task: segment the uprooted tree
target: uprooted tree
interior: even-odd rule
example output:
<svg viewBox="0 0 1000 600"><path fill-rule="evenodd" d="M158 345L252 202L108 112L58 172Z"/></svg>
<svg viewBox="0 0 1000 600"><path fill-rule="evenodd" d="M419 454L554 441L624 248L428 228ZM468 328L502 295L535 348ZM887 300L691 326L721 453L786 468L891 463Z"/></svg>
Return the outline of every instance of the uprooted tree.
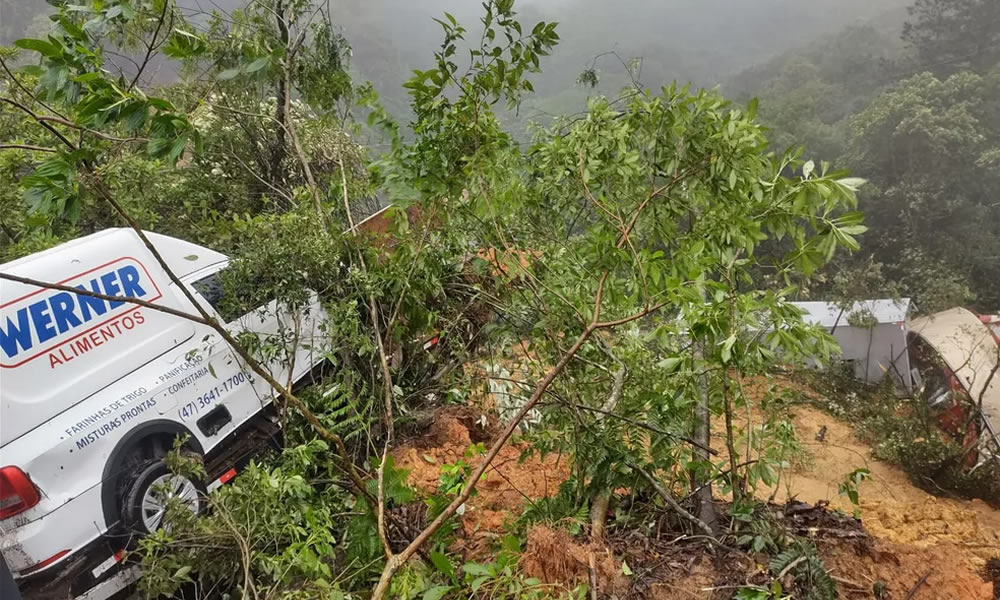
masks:
<svg viewBox="0 0 1000 600"><path fill-rule="evenodd" d="M269 467L256 467L212 498L213 515L159 532L144 542L147 591L168 593L197 575L205 589L265 598L295 593L337 596L374 585L373 599L414 590L414 561L428 561L436 571L421 584L439 598L464 586L446 556L455 520L497 454L519 430L532 437L537 452L559 452L572 458L572 476L562 492L568 512L590 511L590 535L600 539L615 488L648 491L699 534L722 544L728 519L752 514L757 485L774 485L782 459L778 429L755 426L743 380L786 360L827 356L835 345L827 335L804 325L785 297L840 249L857 250L854 236L864 231L854 196L860 181L792 154L773 155L755 117L756 105L735 107L714 93L670 86L655 93L635 86L617 100L594 98L583 115L540 130L529 148L519 145L502 127L494 106L516 107L558 37L551 22L523 29L509 0L489 0L475 40L450 15L440 21L445 37L431 67L407 81L413 116L408 137L366 94L354 94L341 76L331 80L308 68L317 60L340 61L343 42L309 3L272 1L199 34L166 0L152 0L114 12L97 2L56 14L56 31L47 39L18 42L41 61L17 74L8 65L3 101L21 166L30 234L41 239L123 221L138 231L155 224L162 208L128 196L116 167L137 160L164 177L212 181L220 163L241 173L222 188L247 194L244 204L198 219L223 233L235 256L227 284L240 295L268 295L293 306L316 289L329 312L327 353L337 372L326 387L296 395L270 375L256 345L229 333L206 312L184 316L212 326L291 408L291 446ZM502 432L454 488L431 500L426 522L394 525L405 534L402 543L389 540L390 507L415 500L389 459L393 429L446 395L463 397L482 384L462 363L505 359L515 346L526 348L526 377L512 382L519 398L505 413ZM149 56L161 51L188 63L190 76L170 100L142 89L141 71L127 76L109 72L98 36L108 34ZM354 225L351 208L376 185L387 191L395 204L391 241L338 233ZM349 141L346 103L363 95L371 124L386 134L392 150L358 171L363 156ZM443 343L432 357L419 352L419 340L434 333ZM261 107L253 89L275 89L280 102ZM727 516L712 493L719 488L734 500ZM723 446L712 443L711 425L720 416ZM329 125L307 131L299 112ZM250 155L240 154L233 140L250 144Z"/></svg>

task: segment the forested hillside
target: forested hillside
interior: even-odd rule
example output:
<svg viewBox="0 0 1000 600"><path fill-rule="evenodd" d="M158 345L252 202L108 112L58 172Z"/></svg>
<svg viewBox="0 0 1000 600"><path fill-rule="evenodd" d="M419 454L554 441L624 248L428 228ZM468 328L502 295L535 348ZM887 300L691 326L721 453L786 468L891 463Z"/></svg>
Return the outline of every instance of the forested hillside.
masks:
<svg viewBox="0 0 1000 600"><path fill-rule="evenodd" d="M244 468L215 473L190 435L149 444L132 464L158 467L203 492L192 506L165 497L161 525L134 536L132 473L99 475L113 559L142 569L137 591L149 597L274 600L708 598L716 600L987 599L988 587L1000 590L1000 534L975 523L994 523L1000 500L1000 456L988 453L983 401L956 394L947 430L921 387L905 391L842 377L836 340L825 325L810 324L793 301L913 296L918 313L959 306L1000 313L1000 4L993 0L618 2L596 0L447 2L276 0L83 0L28 9L4 5L0 54L0 264L0 285L30 286L184 320L198 333L173 347L186 362L218 350L257 393L266 449ZM169 282L179 308L26 276L9 262L109 227L122 227ZM176 236L230 256L210 292L185 284L144 231ZM0 323L7 356L34 342L27 320L49 340L78 321L70 306L33 302ZM895 511L922 511L933 524L901 536ZM815 494L799 500L791 477L812 471ZM876 472L889 508L865 502ZM292 375L297 355L314 360L300 379ZM302 341L303 314L319 334ZM252 328L274 316L275 332ZM917 546L932 535L947 547Z"/></svg>
<svg viewBox="0 0 1000 600"><path fill-rule="evenodd" d="M913 4L904 23L853 27L743 72L723 87L739 97L758 96L762 121L772 128L771 141L778 149L803 144L808 155L841 164L870 182L860 195L872 231L864 237L864 251L852 261L836 265L828 275L833 289L853 290L852 295L897 294L913 295L924 312L966 303L988 312L1000 303L1000 188L997 173L1000 139L1000 4L994 2L925 0Z"/></svg>
<svg viewBox="0 0 1000 600"><path fill-rule="evenodd" d="M914 295L924 311L965 303L989 312L1000 300L995 282L998 251L995 161L997 126L992 100L997 92L995 5L989 2L919 2L907 12L906 2L810 4L772 0L767 2L651 3L634 0L613 4L580 0L555 3L526 2L520 9L526 21L545 19L561 22L562 42L551 51L544 77L527 76L534 89L514 111L497 111L520 143L530 142L533 122L549 124L556 115L579 113L593 94L613 95L635 82L653 89L675 80L709 87L720 83L725 94L745 102L756 95L773 149L805 146L809 158L836 162L871 182L862 196L862 206L880 231L853 262L841 262L821 276L813 294L838 295L837 281L867 281L861 295ZM414 69L428 68L439 26L430 18L450 9L457 19L474 22L479 6L463 2L411 3L382 0L331 4L328 24L341 43L341 69L356 81L370 81L389 114L405 123L409 111L404 83ZM9 42L25 31L41 33L51 26L39 6L19 3L4 7L0 39ZM208 7L181 0L177 9L196 29L211 27L212 11L232 12L241 2L227 0ZM150 84L178 80L179 62L158 52L146 68ZM129 49L116 61L126 74L134 71L134 51ZM365 127L359 139L382 151L386 144ZM579 83L585 70L594 76L590 86ZM976 75L965 79L947 79L962 72ZM918 122L928 111L934 115L932 122ZM955 162L935 160L945 153ZM949 13L942 5L959 7Z"/></svg>
<svg viewBox="0 0 1000 600"><path fill-rule="evenodd" d="M587 92L575 84L580 72L591 65L597 55L613 50L626 60L636 57L643 58L643 82L654 88L673 81L692 82L697 86L713 87L738 71L856 23L887 21L899 27L907 0L882 0L878 2L823 0L806 4L792 0L715 0L696 2L681 0L627 0L611 3L594 0L529 0L518 5L525 22L544 20L558 22L564 34L562 43L552 51L545 77L532 79L538 93L527 100L522 114L537 119L584 109ZM427 58L439 42L437 25L431 20L447 11L475 31L481 3L464 0L339 0L329 4L334 27L348 39L353 50L351 69L357 80L373 82L392 112L402 118L407 110L406 96L401 86L414 70L428 68ZM41 35L49 25L44 0L0 4L0 44L9 44L19 37ZM204 23L212 11L228 12L244 4L241 0L179 0L179 11L194 23ZM603 73L601 91L614 96L628 81L621 64L610 55L597 61L596 67ZM156 72L160 81L175 79L174 69L165 68Z"/></svg>

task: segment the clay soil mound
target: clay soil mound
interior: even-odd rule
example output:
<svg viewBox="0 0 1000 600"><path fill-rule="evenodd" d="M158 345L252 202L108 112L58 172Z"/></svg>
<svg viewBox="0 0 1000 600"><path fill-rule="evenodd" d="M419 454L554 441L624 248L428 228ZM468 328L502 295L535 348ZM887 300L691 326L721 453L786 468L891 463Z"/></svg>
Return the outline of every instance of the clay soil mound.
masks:
<svg viewBox="0 0 1000 600"><path fill-rule="evenodd" d="M541 525L536 525L528 532L525 549L520 562L521 567L527 576L536 578L547 584L562 584L570 586L588 583L591 565L597 575L601 592L613 596L620 596L628 590L630 581L623 575L622 560L616 558L610 549L602 544L582 542L572 537L564 530L554 529Z"/></svg>
<svg viewBox="0 0 1000 600"><path fill-rule="evenodd" d="M838 578L841 597L868 598L880 598L874 591L877 587L882 590L881 598L903 599L926 574L926 581L911 595L912 600L989 600L993 598L993 585L985 581L982 573L969 568L962 548L951 544L940 544L922 548L877 539L873 549L860 554L848 545L822 543L818 545L826 567Z"/></svg>
<svg viewBox="0 0 1000 600"><path fill-rule="evenodd" d="M477 492L469 501L461 518L463 533L461 546L473 556L481 556L504 531L506 524L517 518L525 507L537 499L551 496L558 492L560 484L570 476L568 460L557 455L550 455L541 460L526 444L514 441L504 447L477 486ZM408 483L426 495L437 492L442 466L463 460L474 467L483 459L478 454L466 459L466 452L474 442L483 442L488 446L496 431L495 420L492 424L464 407L450 407L438 412L426 435L396 449L392 454L396 466L409 470Z"/></svg>

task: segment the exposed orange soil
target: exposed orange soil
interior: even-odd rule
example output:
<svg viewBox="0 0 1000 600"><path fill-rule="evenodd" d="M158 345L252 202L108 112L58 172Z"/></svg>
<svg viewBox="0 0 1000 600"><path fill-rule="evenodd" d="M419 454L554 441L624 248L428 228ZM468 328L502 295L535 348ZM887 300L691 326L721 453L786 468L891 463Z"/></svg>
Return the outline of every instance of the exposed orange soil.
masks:
<svg viewBox="0 0 1000 600"><path fill-rule="evenodd" d="M790 409L797 436L810 454L799 466L784 474L776 489L764 491L763 496L777 491L776 500L780 502L793 498L812 504L827 499L832 506L850 513L854 508L847 498L838 494L838 485L848 473L859 467L868 468L872 477L859 487L861 522L875 539L875 552L870 556L861 557L843 545L820 545L826 557L844 578L871 586L877 580L885 581L894 598L901 597L927 572L933 570L926 583L913 596L913 600L940 598L957 600L992 599L992 586L984 582L981 576L988 558L1000 556L1000 513L980 500L964 501L933 496L913 485L902 469L872 459L870 448L858 439L849 425L811 406L799 405ZM815 393L797 383L779 380L778 385L815 397ZM748 392L752 395L761 388L750 385ZM825 427L823 442L816 436Z"/></svg>
<svg viewBox="0 0 1000 600"><path fill-rule="evenodd" d="M588 581L592 563L600 582L600 589L604 594L620 595L626 591L629 586L628 578L623 574L622 559L615 556L605 545L573 539L565 530L552 528L542 525L536 525L528 532L525 549L520 564L527 576L537 578L547 584L570 584Z"/></svg>
<svg viewBox="0 0 1000 600"><path fill-rule="evenodd" d="M912 600L991 600L993 584L985 582L980 572L970 569L960 547L950 544L941 544L923 547L876 539L875 548L868 554L860 556L848 546L821 544L820 551L831 574L858 584L868 593L850 593L852 586L842 584L840 588L844 596L859 597L876 597L870 592L877 581L883 582L889 598L902 599L926 574L930 573L925 582L912 596Z"/></svg>
<svg viewBox="0 0 1000 600"><path fill-rule="evenodd" d="M861 520L872 534L892 541L924 547L945 543L966 544L973 553L992 557L1000 548L1000 511L994 510L981 500L964 501L934 496L913 485L906 474L898 467L874 460L869 447L859 440L849 425L811 406L797 405L790 410L798 438L810 453L797 467L783 473L783 481L765 495L777 490L776 501L783 502L792 497L811 504L827 499L832 507L851 512L853 508L846 496L839 496L838 486L847 474L859 467L867 468L872 476L859 487ZM823 440L819 441L816 436L825 428ZM980 566L985 562L976 560L975 565Z"/></svg>
<svg viewBox="0 0 1000 600"><path fill-rule="evenodd" d="M530 500L554 495L569 475L569 461L554 454L542 459L533 454L522 457L526 447L523 443L513 442L504 447L477 486L477 493L469 501L461 518L464 548L475 554L486 549L504 531L506 522L517 518L521 510ZM396 466L410 470L408 482L423 493L434 493L438 488L442 465L464 460L471 465L476 466L483 457L476 455L467 459L465 453L474 440L483 441L491 437L488 424L484 427L468 416L469 411L459 410L442 410L437 416L428 434L416 443L399 448L392 453Z"/></svg>
<svg viewBox="0 0 1000 600"><path fill-rule="evenodd" d="M765 498L774 493L778 503L792 498L812 504L824 500L849 514L854 508L847 499L838 495L838 485L846 474L861 466L870 470L872 477L860 486L860 518L872 537L871 545L845 540L818 539L817 544L829 570L838 578L842 598L877 598L873 590L879 581L891 599L901 600L928 571L926 582L913 595L911 600L991 600L992 586L983 580L986 559L1000 556L1000 513L981 501L964 501L935 497L914 486L900 469L874 460L868 447L855 436L850 426L810 406L798 405L790 410L799 440L810 452L783 476L776 488L759 492ZM460 548L480 557L533 499L554 495L570 473L566 457L529 455L521 461L526 445L516 442L503 449L462 516L463 540ZM630 550L618 548L618 555L583 538L573 538L564 532L536 525L526 539L522 567L528 575L552 583L586 583L591 553L600 576L602 593L618 593L623 598L630 584L621 564ZM475 441L487 441L496 434L496 423L483 425L471 410L457 407L441 411L426 435L392 453L397 465L411 470L409 482L425 493L437 490L441 465L463 459L467 448ZM717 582L728 577L702 555L683 560L666 557L666 574L648 588L647 597L661 599L730 598ZM758 566L747 565L747 572L764 574L766 560L760 556ZM777 380L778 385L813 394L798 384ZM826 427L823 442L815 439L821 428ZM721 437L712 445L724 448ZM479 455L467 460L475 466Z"/></svg>

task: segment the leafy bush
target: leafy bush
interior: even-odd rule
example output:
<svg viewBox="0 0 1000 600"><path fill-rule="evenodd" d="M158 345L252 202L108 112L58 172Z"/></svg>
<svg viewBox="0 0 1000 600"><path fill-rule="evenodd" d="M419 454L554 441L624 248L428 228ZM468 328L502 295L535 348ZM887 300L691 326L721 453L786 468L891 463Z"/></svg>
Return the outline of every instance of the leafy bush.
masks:
<svg viewBox="0 0 1000 600"><path fill-rule="evenodd" d="M329 451L324 442L314 441L284 451L270 468L254 462L236 480L208 496L208 513L196 516L182 509L168 511L168 526L142 539L137 551L142 563L141 591L150 596L175 594L185 585L196 586L196 597L203 598L238 589L255 590L263 597L278 598L308 590L312 598L339 598L332 575L343 546L357 541L345 538L339 532L343 516L352 512L352 498L336 486L324 484L334 478L322 456Z"/></svg>

